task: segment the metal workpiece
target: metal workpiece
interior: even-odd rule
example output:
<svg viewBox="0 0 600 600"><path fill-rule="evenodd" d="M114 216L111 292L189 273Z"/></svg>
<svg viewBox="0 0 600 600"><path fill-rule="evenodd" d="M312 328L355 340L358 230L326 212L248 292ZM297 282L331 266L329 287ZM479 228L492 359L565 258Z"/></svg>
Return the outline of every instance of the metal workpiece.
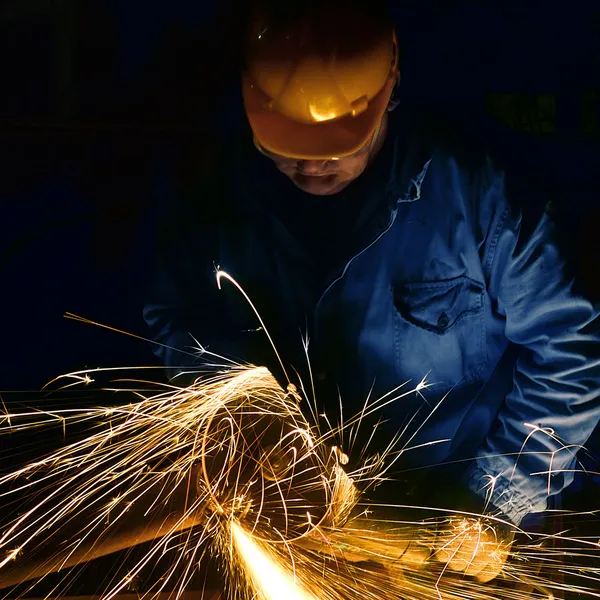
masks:
<svg viewBox="0 0 600 600"><path fill-rule="evenodd" d="M138 501L131 504L124 516L115 523L107 521L104 528L90 536L77 539L77 524L98 516L91 510L81 513L76 517L77 522L56 534L50 530L43 540L32 550L27 549L15 555L13 559L0 570L0 590L54 573L65 571L70 568L119 551L181 532L202 524L206 519L205 511L199 507L194 507L197 500L196 481L199 468L195 467L188 478L180 481L174 476L165 482L165 487L171 486L172 493L167 504L156 506L156 497L143 497Z"/></svg>

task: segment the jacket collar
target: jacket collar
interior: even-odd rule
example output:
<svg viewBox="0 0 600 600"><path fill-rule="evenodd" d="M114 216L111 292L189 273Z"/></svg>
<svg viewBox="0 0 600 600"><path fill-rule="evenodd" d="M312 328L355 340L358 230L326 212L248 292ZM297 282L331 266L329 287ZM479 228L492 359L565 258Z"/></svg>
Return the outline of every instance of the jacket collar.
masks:
<svg viewBox="0 0 600 600"><path fill-rule="evenodd" d="M421 196L421 188L432 159L433 149L429 139L424 135L423 116L407 109L400 103L397 109L397 114L391 113L389 134L394 136L394 157L389 178L389 194L391 209L395 208L402 203L410 203L419 200Z"/></svg>

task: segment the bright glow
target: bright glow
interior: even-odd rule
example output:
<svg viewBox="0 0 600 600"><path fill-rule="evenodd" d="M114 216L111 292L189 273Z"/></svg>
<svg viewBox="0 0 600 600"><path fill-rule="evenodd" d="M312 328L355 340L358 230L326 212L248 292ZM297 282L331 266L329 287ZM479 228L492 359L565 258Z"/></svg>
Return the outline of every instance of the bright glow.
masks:
<svg viewBox="0 0 600 600"><path fill-rule="evenodd" d="M285 570L277 561L270 558L267 551L257 543L236 523L232 522L231 526L232 538L245 568L249 575L257 591L264 600L317 600L314 596L303 590L301 588L290 573Z"/></svg>
<svg viewBox="0 0 600 600"><path fill-rule="evenodd" d="M336 111L332 110L323 111L325 110L320 110L315 106L311 104L309 108L310 113L313 119L318 122L328 121L334 119L338 116Z"/></svg>
<svg viewBox="0 0 600 600"><path fill-rule="evenodd" d="M571 539L565 533L533 535L511 546L512 533L496 528L509 525L474 513L452 514L424 520L417 509L412 521L404 510L427 508L372 503L364 492L385 482L399 458L410 451L411 439L401 431L383 448L371 448L377 425L362 448L355 445L365 418L429 386L424 378L414 390L403 384L376 399L366 398L362 411L343 419L340 400L340 425L334 428L324 412L321 417L314 392L289 384L285 391L266 368L237 365L202 348L202 356L216 362L198 370L198 377L190 387L179 387L176 379L168 384L120 376L103 389L113 393L126 391L131 403L84 409L72 408L49 412L32 410L0 411L0 436L55 425L66 436L71 424L89 425L88 435L12 472L0 474L0 502L22 503L23 509L0 527L0 588L31 579L31 557L38 546L48 547L44 573L90 560L90 552L146 519L155 541L126 574L112 581L101 596L111 600L143 571L168 552L173 560L147 593L148 597L167 591L179 600L205 551L212 550L223 565L231 598L238 600L326 600L410 598L414 600L522 600L552 598L552 594L600 598L600 549L596 538ZM452 576L451 570L487 561L486 578L502 569L505 579L536 590L532 593L490 585L470 572L464 577ZM90 385L118 368L98 368L65 375L55 380L65 388ZM220 270L216 281L228 280L245 296L267 336L263 320L237 282ZM535 428L534 432L562 444L552 429ZM285 458L283 469L274 469L268 456ZM574 448L565 444L559 450L571 452ZM554 574L568 574L564 582ZM431 440L420 447L445 441Z"/></svg>

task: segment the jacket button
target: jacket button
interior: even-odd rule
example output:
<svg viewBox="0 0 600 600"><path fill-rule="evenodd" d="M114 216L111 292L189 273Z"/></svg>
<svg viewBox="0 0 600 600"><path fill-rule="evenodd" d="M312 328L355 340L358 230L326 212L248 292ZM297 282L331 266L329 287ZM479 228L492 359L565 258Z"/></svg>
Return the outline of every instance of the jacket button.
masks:
<svg viewBox="0 0 600 600"><path fill-rule="evenodd" d="M448 326L449 322L449 319L445 312L442 312L439 316L437 323L438 327L444 329Z"/></svg>
<svg viewBox="0 0 600 600"><path fill-rule="evenodd" d="M324 381L326 378L326 373L323 371L318 371L316 374L316 379L319 381Z"/></svg>

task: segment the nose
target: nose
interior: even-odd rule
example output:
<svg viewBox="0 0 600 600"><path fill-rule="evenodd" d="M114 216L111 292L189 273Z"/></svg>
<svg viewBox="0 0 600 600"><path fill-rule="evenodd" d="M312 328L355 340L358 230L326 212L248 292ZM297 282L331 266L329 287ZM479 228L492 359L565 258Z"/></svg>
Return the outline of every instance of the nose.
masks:
<svg viewBox="0 0 600 600"><path fill-rule="evenodd" d="M297 162L296 168L298 173L309 176L320 175L324 173L326 165L330 161L324 160L301 160Z"/></svg>

